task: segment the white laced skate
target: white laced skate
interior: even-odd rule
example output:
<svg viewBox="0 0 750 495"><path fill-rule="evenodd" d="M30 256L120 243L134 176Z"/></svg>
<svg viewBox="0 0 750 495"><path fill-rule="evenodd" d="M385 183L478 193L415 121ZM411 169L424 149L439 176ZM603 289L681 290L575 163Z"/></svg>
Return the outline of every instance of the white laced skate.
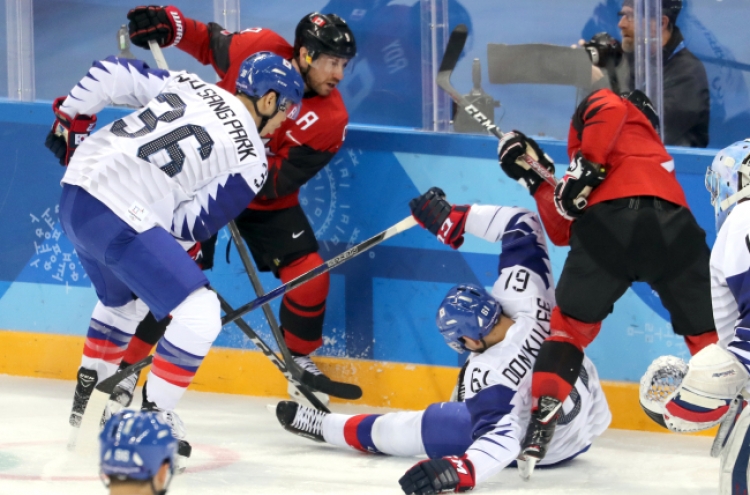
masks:
<svg viewBox="0 0 750 495"><path fill-rule="evenodd" d="M302 369L311 373L314 375L323 375L323 373L312 360L308 354L303 356L294 356L293 359L296 364Z"/></svg>
<svg viewBox="0 0 750 495"><path fill-rule="evenodd" d="M316 376L325 376L309 356L294 356L293 359L296 364L302 369ZM290 382L288 385L288 394L293 400L313 409L315 408L306 397ZM330 403L330 398L327 394L317 391L311 391L326 408Z"/></svg>
<svg viewBox="0 0 750 495"><path fill-rule="evenodd" d="M178 441L178 445L177 454L175 458L175 472L179 474L183 473L187 466L187 459L191 456L192 448L189 442L185 441L186 435L186 428L184 423L174 411L169 411L158 408L154 402L149 401L147 397L146 387L144 384L143 391L143 401L141 410L157 412L160 418L170 427L174 436Z"/></svg>
<svg viewBox="0 0 750 495"><path fill-rule="evenodd" d="M276 415L278 420L284 429L299 436L305 437L318 442L324 442L322 423L327 413L297 403L292 401L280 401L276 407Z"/></svg>

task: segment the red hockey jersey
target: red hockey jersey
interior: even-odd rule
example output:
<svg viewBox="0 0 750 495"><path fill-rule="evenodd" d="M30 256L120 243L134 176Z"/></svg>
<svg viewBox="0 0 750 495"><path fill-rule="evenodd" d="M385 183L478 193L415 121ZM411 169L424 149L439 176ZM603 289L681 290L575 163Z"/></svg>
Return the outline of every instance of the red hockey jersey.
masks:
<svg viewBox="0 0 750 495"><path fill-rule="evenodd" d="M684 193L675 176L673 159L667 152L659 136L643 113L631 103L606 88L590 94L578 107L571 121L568 139L568 156L573 157L579 149L586 159L604 166L606 170L606 178L591 194L588 199L589 207L601 202L625 197L644 196L654 196L684 207L688 207ZM552 187L545 183L536 192L535 199L546 230L555 245L568 245L571 222L560 215L554 208Z"/></svg>
<svg viewBox="0 0 750 495"><path fill-rule="evenodd" d="M266 136L269 175L266 183L249 207L255 209L282 209L298 204L298 189L319 172L332 158L342 145L348 120L348 115L339 91L335 89L326 98L315 94L305 95L301 110L296 120L287 120L273 134ZM211 64L222 79L217 85L233 93L241 64L248 56L261 51L271 51L289 60L293 55L293 47L275 32L262 28L250 28L238 33L231 33L214 23L205 24L191 19L185 19L185 31L177 47L188 53L205 65Z"/></svg>

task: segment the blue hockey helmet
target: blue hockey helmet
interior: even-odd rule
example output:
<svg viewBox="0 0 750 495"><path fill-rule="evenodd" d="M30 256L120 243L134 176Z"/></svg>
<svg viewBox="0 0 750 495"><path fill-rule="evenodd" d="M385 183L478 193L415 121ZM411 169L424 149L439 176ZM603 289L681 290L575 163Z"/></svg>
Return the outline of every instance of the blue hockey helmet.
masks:
<svg viewBox="0 0 750 495"><path fill-rule="evenodd" d="M450 289L439 308L436 319L436 323L448 346L460 353L467 350L462 337L468 337L475 340L481 340L491 331L501 316L501 305L484 288L471 284L461 284Z"/></svg>
<svg viewBox="0 0 750 495"><path fill-rule="evenodd" d="M736 203L750 196L750 139L734 143L720 151L715 157L711 165L707 170L705 180L706 187L711 195L711 202L715 209L716 227L717 232Z"/></svg>
<svg viewBox="0 0 750 495"><path fill-rule="evenodd" d="M165 462L169 463L171 473L175 470L174 458L176 454L178 443L173 434L169 425L155 412L141 412L126 410L115 414L108 420L99 436L100 442L100 470L103 475L120 480L138 480L145 481L153 478Z"/></svg>
<svg viewBox="0 0 750 495"><path fill-rule="evenodd" d="M301 105L304 89L304 83L302 77L289 61L270 52L259 52L243 60L236 83L236 90L254 100L262 97L270 91L274 91L278 95L277 102L277 110L285 112L288 118L294 119L298 115Z"/></svg>

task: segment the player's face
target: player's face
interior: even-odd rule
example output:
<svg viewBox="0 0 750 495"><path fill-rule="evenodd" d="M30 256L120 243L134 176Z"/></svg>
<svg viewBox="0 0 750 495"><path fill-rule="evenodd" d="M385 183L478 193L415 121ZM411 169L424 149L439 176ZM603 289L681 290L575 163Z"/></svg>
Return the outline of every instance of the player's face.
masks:
<svg viewBox="0 0 750 495"><path fill-rule="evenodd" d="M287 118L287 113L279 110L273 118L269 119L264 128L260 131L259 135L264 136L270 135L276 131Z"/></svg>
<svg viewBox="0 0 750 495"><path fill-rule="evenodd" d="M634 20L634 12L632 7L622 7L619 13L620 17L618 25L622 35L622 48L624 52L632 53L634 49L634 29L635 25Z"/></svg>
<svg viewBox="0 0 750 495"><path fill-rule="evenodd" d="M344 71L349 61L345 59L323 54L321 54L309 64L309 69L307 75L307 82L313 91L322 96L328 96L344 78Z"/></svg>

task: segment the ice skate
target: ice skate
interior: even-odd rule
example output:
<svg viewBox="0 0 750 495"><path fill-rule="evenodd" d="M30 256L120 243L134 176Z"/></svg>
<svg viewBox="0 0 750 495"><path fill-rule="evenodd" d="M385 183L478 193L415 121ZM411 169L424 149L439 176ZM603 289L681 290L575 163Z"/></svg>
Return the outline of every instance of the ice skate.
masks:
<svg viewBox="0 0 750 495"><path fill-rule="evenodd" d="M79 428L81 423L82 417L86 409L87 405L97 383L98 375L95 370L90 370L82 367L78 369L77 379L77 383L74 394L74 398L69 421L72 427Z"/></svg>
<svg viewBox="0 0 750 495"><path fill-rule="evenodd" d="M317 366L307 354L303 356L294 356L293 359L296 364L302 369L322 378L328 380L328 378ZM304 395L300 393L296 386L290 382L288 385L288 392L292 400L293 400L311 408L315 408ZM327 407L330 402L330 396L324 393L312 390L313 393L323 405Z"/></svg>
<svg viewBox="0 0 750 495"><path fill-rule="evenodd" d="M299 436L320 442L324 442L322 427L322 422L327 413L306 406L293 401L280 401L276 407L276 415L278 420L284 429Z"/></svg>
<svg viewBox="0 0 750 495"><path fill-rule="evenodd" d="M537 463L545 457L556 427L562 402L550 396L542 396L539 401L539 407L537 411L533 412L526 433L518 459L518 465L519 475L528 482Z"/></svg>
<svg viewBox="0 0 750 495"><path fill-rule="evenodd" d="M186 428L183 422L175 412L163 410L157 407L155 403L148 400L146 393L146 387L144 384L143 391L143 402L141 408L142 411L151 411L158 412L160 416L171 429L174 436L178 441L178 446L176 460L176 473L180 474L184 472L187 466L187 460L190 458L192 450L190 443L185 440L186 436Z"/></svg>

